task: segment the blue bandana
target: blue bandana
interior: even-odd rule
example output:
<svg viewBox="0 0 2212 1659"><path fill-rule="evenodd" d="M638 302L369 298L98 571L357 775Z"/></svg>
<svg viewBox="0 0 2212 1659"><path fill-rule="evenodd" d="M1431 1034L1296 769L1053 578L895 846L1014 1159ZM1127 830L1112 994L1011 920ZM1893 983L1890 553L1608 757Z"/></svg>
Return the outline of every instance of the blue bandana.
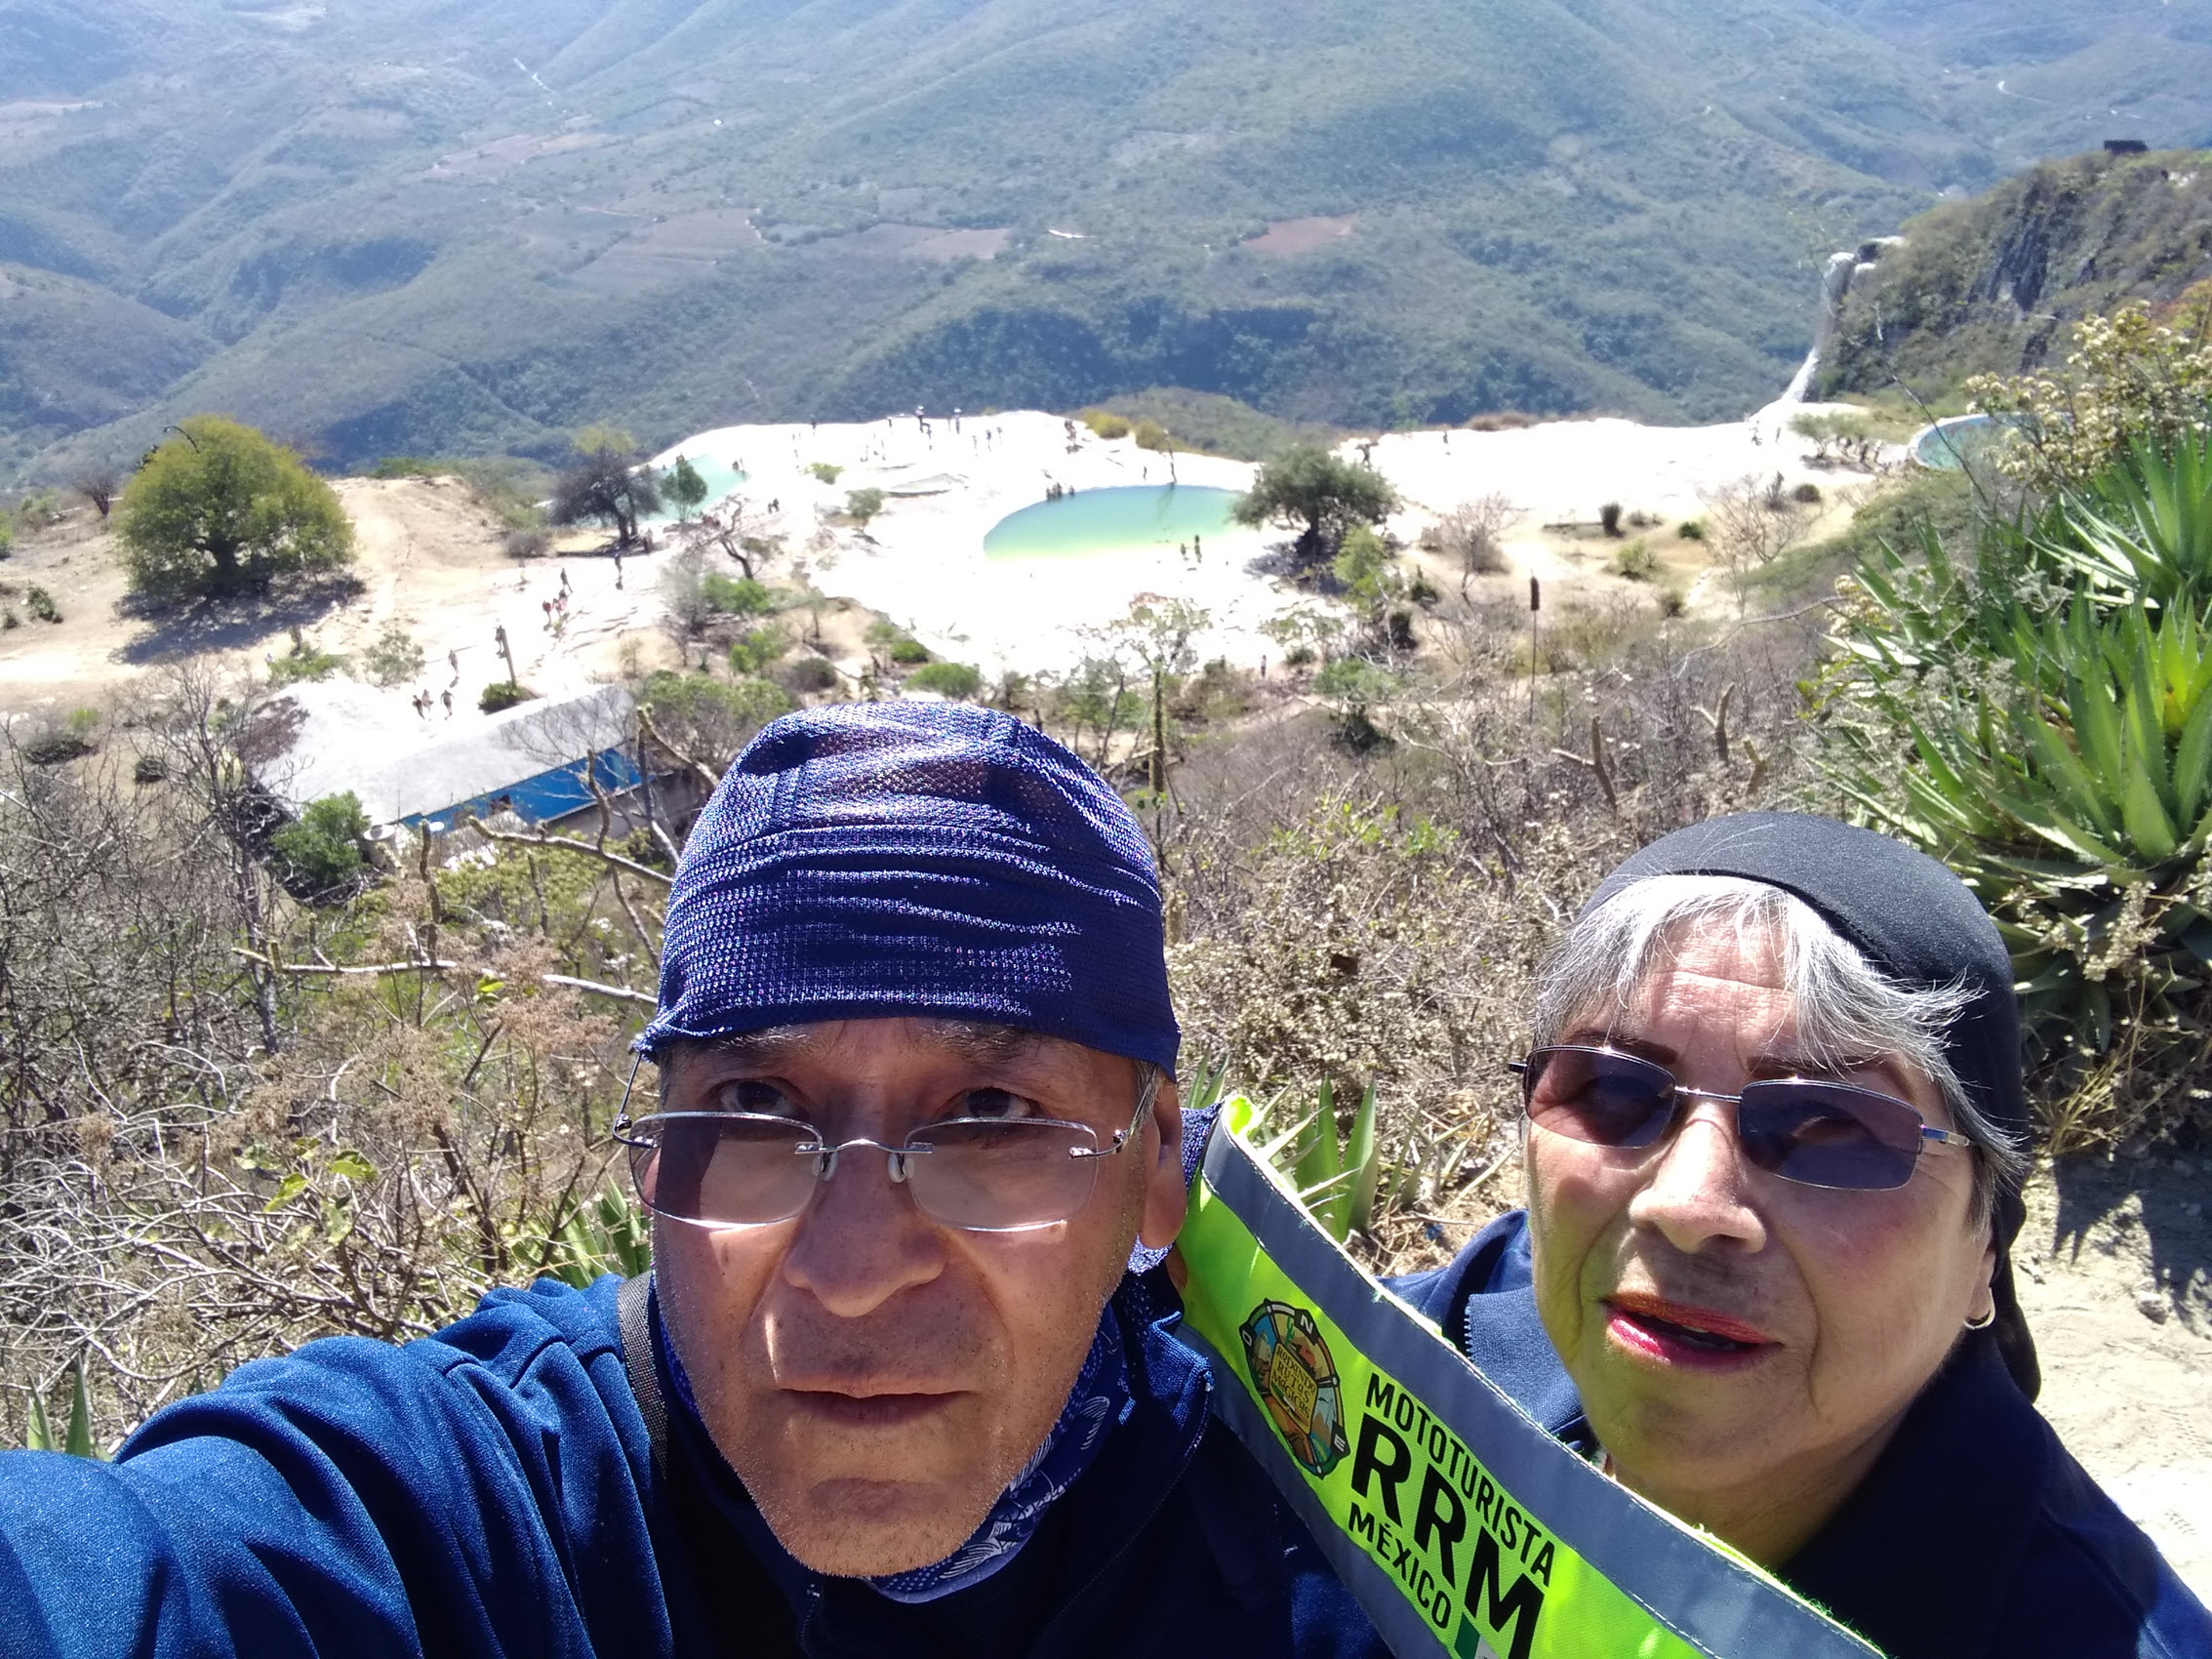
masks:
<svg viewBox="0 0 2212 1659"><path fill-rule="evenodd" d="M1063 1411L1036 1454L1005 1489L970 1539L942 1562L867 1582L882 1596L904 1603L929 1602L985 1581L1011 1562L1035 1532L1052 1506L1091 1465L1111 1429L1127 1419L1134 1406L1123 1342L1112 1308L1107 1308ZM686 1372L656 1319L653 1329L676 1396L696 1423L701 1417Z"/></svg>
<svg viewBox="0 0 2212 1659"><path fill-rule="evenodd" d="M1030 1463L1009 1484L967 1543L945 1559L931 1566L868 1582L881 1594L899 1602L928 1602L983 1582L1008 1564L1035 1532L1049 1509L1090 1466L1110 1430L1126 1419L1133 1407L1126 1358L1116 1319L1107 1310L1061 1415Z"/></svg>
<svg viewBox="0 0 2212 1659"><path fill-rule="evenodd" d="M817 707L773 722L735 760L689 837L669 895L658 1013L636 1043L649 1056L673 1037L711 1038L776 1026L844 1019L921 1016L1002 1023L1173 1070L1180 1038L1168 996L1160 893L1142 827L1111 787L1068 750L1012 716L964 705L899 703Z"/></svg>

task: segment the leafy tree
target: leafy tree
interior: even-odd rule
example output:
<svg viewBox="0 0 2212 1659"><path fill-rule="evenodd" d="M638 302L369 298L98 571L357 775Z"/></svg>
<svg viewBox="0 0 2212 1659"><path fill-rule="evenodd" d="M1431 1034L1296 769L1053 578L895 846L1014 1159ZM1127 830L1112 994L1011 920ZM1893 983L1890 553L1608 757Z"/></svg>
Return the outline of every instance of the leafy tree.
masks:
<svg viewBox="0 0 2212 1659"><path fill-rule="evenodd" d="M846 506L847 514L864 528L882 510L886 500L885 492L877 487L848 491Z"/></svg>
<svg viewBox="0 0 2212 1659"><path fill-rule="evenodd" d="M686 458L680 454L664 477L669 500L676 506L680 521L687 522L704 503L707 493L706 482Z"/></svg>
<svg viewBox="0 0 2212 1659"><path fill-rule="evenodd" d="M1363 524L1353 526L1345 536L1331 570L1349 600L1371 626L1379 626L1387 610L1405 599L1408 584L1388 548L1372 529Z"/></svg>
<svg viewBox="0 0 2212 1659"><path fill-rule="evenodd" d="M904 681L906 687L935 693L951 701L965 701L975 698L983 688L984 678L979 668L969 665L946 662L929 663L917 669Z"/></svg>
<svg viewBox="0 0 2212 1659"><path fill-rule="evenodd" d="M763 678L741 678L727 683L701 673L679 673L663 670L650 676L639 698L662 741L678 749L685 757L698 760L719 771L763 725L795 708L792 698L782 688Z"/></svg>
<svg viewBox="0 0 2212 1659"><path fill-rule="evenodd" d="M770 589L758 580L747 577L734 579L718 573L709 573L703 578L702 590L707 610L717 614L744 617L767 615L773 607L773 596Z"/></svg>
<svg viewBox="0 0 2212 1659"><path fill-rule="evenodd" d="M125 568L133 591L151 598L169 600L262 587L284 574L338 569L352 558L353 531L334 491L295 454L250 427L220 416L198 416L181 423L179 436L155 450L132 480L116 508Z"/></svg>
<svg viewBox="0 0 2212 1659"><path fill-rule="evenodd" d="M781 629L772 625L751 629L731 644L727 656L732 672L741 677L755 677L763 674L788 651L790 642Z"/></svg>
<svg viewBox="0 0 2212 1659"><path fill-rule="evenodd" d="M557 479L553 499L552 520L561 525L587 523L611 524L616 530L618 546L626 547L637 544L639 520L663 509L660 481L629 433L608 426L591 426L577 435L573 461Z"/></svg>
<svg viewBox="0 0 2212 1659"><path fill-rule="evenodd" d="M808 465L807 470L820 481L826 485L834 485L845 469L840 465L824 463L815 463Z"/></svg>
<svg viewBox="0 0 2212 1659"><path fill-rule="evenodd" d="M318 896L347 891L357 882L365 866L360 844L371 825L356 795L346 792L313 801L303 809L299 820L272 832L269 847L281 865L289 884L308 895Z"/></svg>
<svg viewBox="0 0 2212 1659"><path fill-rule="evenodd" d="M389 622L377 639L363 654L362 665L372 683L386 688L414 680L422 671L426 661L423 649L398 621Z"/></svg>
<svg viewBox="0 0 2212 1659"><path fill-rule="evenodd" d="M1261 468L1252 489L1232 506L1234 520L1252 528L1271 523L1300 530L1296 552L1302 560L1315 561L1332 556L1353 525L1378 525L1400 506L1397 493L1381 474L1312 444L1295 447Z"/></svg>

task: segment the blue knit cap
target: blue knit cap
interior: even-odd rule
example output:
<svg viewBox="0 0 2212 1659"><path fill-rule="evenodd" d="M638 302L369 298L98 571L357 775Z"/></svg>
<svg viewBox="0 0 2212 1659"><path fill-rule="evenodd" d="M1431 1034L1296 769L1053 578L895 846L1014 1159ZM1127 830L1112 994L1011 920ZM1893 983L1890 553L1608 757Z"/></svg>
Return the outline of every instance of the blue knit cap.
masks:
<svg viewBox="0 0 2212 1659"><path fill-rule="evenodd" d="M901 702L813 708L773 722L737 757L694 830L678 867L667 910L658 1012L634 1045L649 1056L674 1037L711 1038L776 1026L856 1018L937 1016L1006 1024L1173 1070L1180 1040L1165 977L1161 898L1148 845L1133 814L1106 782L1067 749L1010 715L961 705Z"/></svg>

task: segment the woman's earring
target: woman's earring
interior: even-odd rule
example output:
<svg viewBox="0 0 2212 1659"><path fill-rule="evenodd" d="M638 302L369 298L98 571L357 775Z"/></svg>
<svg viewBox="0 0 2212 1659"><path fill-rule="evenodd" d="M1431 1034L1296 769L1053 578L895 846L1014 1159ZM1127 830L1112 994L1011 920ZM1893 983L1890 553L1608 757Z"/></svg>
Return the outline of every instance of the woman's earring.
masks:
<svg viewBox="0 0 2212 1659"><path fill-rule="evenodd" d="M1994 1322L1996 1312L1992 1301L1990 1310L1978 1318L1971 1318L1965 1321L1965 1329L1973 1331L1989 1329Z"/></svg>

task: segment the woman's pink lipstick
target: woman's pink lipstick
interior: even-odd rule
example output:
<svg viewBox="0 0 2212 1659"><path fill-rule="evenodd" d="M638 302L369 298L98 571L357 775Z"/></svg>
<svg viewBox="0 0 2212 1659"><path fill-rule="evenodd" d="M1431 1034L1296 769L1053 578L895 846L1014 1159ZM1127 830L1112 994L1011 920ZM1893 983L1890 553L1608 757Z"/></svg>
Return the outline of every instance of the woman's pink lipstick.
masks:
<svg viewBox="0 0 2212 1659"><path fill-rule="evenodd" d="M1754 1326L1719 1312L1638 1293L1618 1293L1605 1299L1610 1336L1632 1354L1686 1369L1728 1371L1747 1368L1778 1346Z"/></svg>

